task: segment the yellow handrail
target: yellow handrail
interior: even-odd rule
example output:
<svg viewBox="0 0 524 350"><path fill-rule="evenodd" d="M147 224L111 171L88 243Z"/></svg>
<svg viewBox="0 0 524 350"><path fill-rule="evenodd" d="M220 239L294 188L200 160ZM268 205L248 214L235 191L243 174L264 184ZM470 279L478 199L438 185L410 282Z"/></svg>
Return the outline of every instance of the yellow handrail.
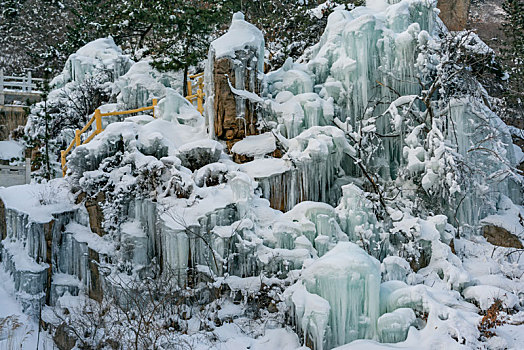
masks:
<svg viewBox="0 0 524 350"><path fill-rule="evenodd" d="M76 146L89 143L95 136L99 134L103 131L102 122L102 117L108 116L123 115L131 114L149 110L153 110L153 116L155 119L155 108L157 105L157 99L152 99L152 106L144 107L136 109L124 111L111 112L107 113L101 113L100 109L96 109L93 116L83 128L75 130L75 136L73 140L66 150L61 150L61 159L62 171L64 178L67 170L66 161L66 157L69 152ZM87 131L91 125L95 122L96 127L94 132L85 139L83 143L81 140L81 135Z"/></svg>
<svg viewBox="0 0 524 350"><path fill-rule="evenodd" d="M71 152L74 147L89 143L97 135L103 131L102 124L102 117L120 115L124 115L142 112L148 110L153 110L153 117L155 117L154 113L157 103L157 99L153 99L153 104L154 105L131 110L105 113L101 113L99 109L96 110L93 116L81 130L75 130L75 136L73 140L66 150L61 150L61 163L63 176L65 176L67 170L66 161L66 157L69 152ZM205 95L204 90L204 72L188 76L187 84L188 92L187 100L192 103L196 98L197 102L197 109L202 115L204 110L203 104ZM97 129L82 142L81 139L81 135L89 129L94 122ZM193 85L196 78L196 84L198 88L196 93L193 95Z"/></svg>
<svg viewBox="0 0 524 350"><path fill-rule="evenodd" d="M185 97L189 102L193 103L193 99L197 99L197 109L202 115L204 110L203 105L205 95L203 91L204 91L204 72L192 75L188 75L187 86L187 90L188 96ZM195 79L198 78L197 83L198 88L196 94L193 94L193 84Z"/></svg>

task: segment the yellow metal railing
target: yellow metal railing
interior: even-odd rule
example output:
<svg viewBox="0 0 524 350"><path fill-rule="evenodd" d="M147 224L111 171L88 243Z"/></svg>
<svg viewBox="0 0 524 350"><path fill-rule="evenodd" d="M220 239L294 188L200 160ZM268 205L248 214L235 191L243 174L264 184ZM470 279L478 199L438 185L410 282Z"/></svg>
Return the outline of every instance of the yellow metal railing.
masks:
<svg viewBox="0 0 524 350"><path fill-rule="evenodd" d="M196 98L197 102L197 109L202 115L204 110L203 105L205 93L203 92L204 88L204 73L197 74L188 76L187 85L187 90L188 96L185 98L192 103ZM193 94L193 85L196 79L196 84L197 90L195 94Z"/></svg>
<svg viewBox="0 0 524 350"><path fill-rule="evenodd" d="M75 130L75 136L73 140L66 150L61 151L61 163L63 176L65 176L67 170L66 161L66 157L69 152L71 152L74 147L89 143L97 135L103 131L102 122L102 117L131 114L149 110L153 110L153 117L155 117L154 113L157 103L157 99L153 99L153 105L146 107L130 110L106 113L102 113L99 109L96 110L93 116L84 127L80 131L79 129ZM203 92L204 88L204 73L197 74L188 76L187 86L188 96L185 98L192 103L196 98L197 104L197 109L202 115L204 110L203 105L205 93ZM90 135L82 142L81 137L91 126L94 122L96 127L92 134ZM193 86L196 83L197 92L193 94Z"/></svg>
<svg viewBox="0 0 524 350"><path fill-rule="evenodd" d="M71 152L74 147L89 143L95 136L99 134L103 131L102 122L102 117L111 116L132 114L141 112L149 110L153 110L153 117L155 117L155 108L157 104L157 99L152 99L152 106L144 107L132 110L103 113L99 109L95 110L95 111L93 116L84 127L80 131L79 129L75 130L75 138L67 148L67 149L61 151L61 158L62 172L64 177L67 170L66 161L66 157L69 152ZM90 135L82 142L81 135L89 129L94 122L96 127L94 132Z"/></svg>

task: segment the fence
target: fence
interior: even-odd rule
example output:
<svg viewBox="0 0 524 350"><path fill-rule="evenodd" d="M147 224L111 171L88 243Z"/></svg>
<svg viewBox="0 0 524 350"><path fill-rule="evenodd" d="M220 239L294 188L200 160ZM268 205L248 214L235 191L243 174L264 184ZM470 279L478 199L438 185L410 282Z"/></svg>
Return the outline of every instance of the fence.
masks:
<svg viewBox="0 0 524 350"><path fill-rule="evenodd" d="M19 77L13 76L5 76L2 68L0 68L0 106L5 104L5 93L16 94L22 94L26 93L33 94L37 94L41 92L38 89L38 83L45 81L39 78L33 78L30 70L26 76Z"/></svg>
<svg viewBox="0 0 524 350"><path fill-rule="evenodd" d="M93 116L83 128L75 130L75 135L74 139L71 143L66 150L61 151L61 158L62 172L64 177L67 171L66 162L66 157L69 152L71 152L74 147L89 143L95 136L99 134L103 131L102 122L102 117L111 116L124 115L142 112L144 111L151 110L153 111L153 117L155 117L154 113L157 103L157 99L152 99L152 106L144 107L132 110L103 113L99 109L95 110L95 111ZM84 134L90 128L93 123L95 123L95 128L94 132L90 135L82 142L81 135Z"/></svg>
<svg viewBox="0 0 524 350"><path fill-rule="evenodd" d="M188 76L187 84L187 88L188 96L185 98L192 103L196 98L197 102L197 109L202 115L204 110L203 105L204 99L205 93L204 95L203 89L204 73L197 74ZM195 84L197 88L197 92L193 95L193 84Z"/></svg>
<svg viewBox="0 0 524 350"><path fill-rule="evenodd" d="M26 184L30 183L31 179L31 168L30 159L26 158L25 164L22 166L18 166L0 165L0 186L10 187L10 186Z"/></svg>
<svg viewBox="0 0 524 350"><path fill-rule="evenodd" d="M157 99L153 99L153 105L151 106L132 110L106 113L102 113L99 109L96 110L93 116L83 128L76 130L74 139L66 150L61 151L61 158L62 172L64 177L67 171L66 160L67 154L76 146L89 143L94 137L103 131L102 122L102 117L109 116L123 115L136 113L148 110L152 110L154 115L154 110L157 104ZM185 98L192 103L196 100L197 102L197 110L202 114L204 109L203 104L205 95L203 89L204 73L197 74L188 76L187 86L188 90L188 96ZM91 126L95 122L95 131L83 141L81 137ZM196 87L197 91L193 95L193 88Z"/></svg>

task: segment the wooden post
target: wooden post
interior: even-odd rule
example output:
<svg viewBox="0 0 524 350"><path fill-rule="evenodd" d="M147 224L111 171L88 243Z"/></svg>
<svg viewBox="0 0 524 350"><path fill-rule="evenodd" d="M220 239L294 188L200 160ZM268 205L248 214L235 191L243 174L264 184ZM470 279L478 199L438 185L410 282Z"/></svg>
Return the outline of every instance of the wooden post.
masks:
<svg viewBox="0 0 524 350"><path fill-rule="evenodd" d="M203 105L203 100L204 94L202 91L202 89L198 89L197 92L197 109L202 115L204 110Z"/></svg>
<svg viewBox="0 0 524 350"><path fill-rule="evenodd" d="M66 170L65 171L66 164L66 155L64 150L62 150L61 153L61 157L62 173L65 178Z"/></svg>
<svg viewBox="0 0 524 350"><path fill-rule="evenodd" d="M4 77L3 68L0 68L0 105L4 105L5 102L4 97Z"/></svg>
<svg viewBox="0 0 524 350"><path fill-rule="evenodd" d="M155 114L155 110L158 102L158 99L154 98L152 101L153 105L153 118L156 118Z"/></svg>
<svg viewBox="0 0 524 350"><path fill-rule="evenodd" d="M204 80L203 76L198 79L198 84L199 88L203 91L204 89L204 83L203 85Z"/></svg>
<svg viewBox="0 0 524 350"><path fill-rule="evenodd" d="M97 135L103 131L102 123L101 112L99 109L96 109L95 112L95 118L96 128L95 132Z"/></svg>
<svg viewBox="0 0 524 350"><path fill-rule="evenodd" d="M29 70L27 74L27 80L28 78L27 85L27 90L28 92L32 92L32 74L30 70Z"/></svg>
<svg viewBox="0 0 524 350"><path fill-rule="evenodd" d="M75 131L75 144L76 146L80 146L81 144L80 131L81 130L77 129Z"/></svg>

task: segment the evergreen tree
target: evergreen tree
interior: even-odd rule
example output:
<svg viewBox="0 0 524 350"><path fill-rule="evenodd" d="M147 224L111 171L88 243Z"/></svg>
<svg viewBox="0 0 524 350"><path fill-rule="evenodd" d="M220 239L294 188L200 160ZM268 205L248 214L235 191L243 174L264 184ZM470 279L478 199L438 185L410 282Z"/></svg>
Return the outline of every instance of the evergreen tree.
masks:
<svg viewBox="0 0 524 350"><path fill-rule="evenodd" d="M521 116L524 105L524 88L522 84L524 80L524 0L505 0L503 4L503 8L506 13L505 20L502 26L505 36L503 43L502 55L506 64L506 70L510 73L508 97L510 105L516 107L516 110L520 110Z"/></svg>
<svg viewBox="0 0 524 350"><path fill-rule="evenodd" d="M231 13L241 11L245 14L246 20L258 27L264 34L266 42L266 47L269 52L268 62L271 69L279 68L289 56L294 59L299 58L307 48L317 43L325 28L329 14L333 12L334 8L340 5L345 5L347 9L365 4L363 0L344 0L338 1L312 0L307 1L285 0L255 0L251 1L239 0L229 0L226 4L227 10Z"/></svg>
<svg viewBox="0 0 524 350"><path fill-rule="evenodd" d="M153 66L160 70L184 70L184 95L187 95L187 76L189 67L196 65L206 57L208 50L212 32L216 30L224 20L221 10L220 1L186 0L164 0L158 2L154 14L153 22L158 23L159 27L155 34L155 44L150 51L154 59Z"/></svg>
<svg viewBox="0 0 524 350"><path fill-rule="evenodd" d="M46 69L44 72L44 80L39 87L41 100L40 104L41 108L36 112L37 118L42 122L42 132L35 137L31 139L25 136L26 143L33 148L40 149L37 155L33 160L33 165L38 171L34 173L38 179L50 180L53 176L52 170L50 153L49 151L53 142L51 135L51 116L48 107L48 99L51 88L49 83L50 81L50 70Z"/></svg>

